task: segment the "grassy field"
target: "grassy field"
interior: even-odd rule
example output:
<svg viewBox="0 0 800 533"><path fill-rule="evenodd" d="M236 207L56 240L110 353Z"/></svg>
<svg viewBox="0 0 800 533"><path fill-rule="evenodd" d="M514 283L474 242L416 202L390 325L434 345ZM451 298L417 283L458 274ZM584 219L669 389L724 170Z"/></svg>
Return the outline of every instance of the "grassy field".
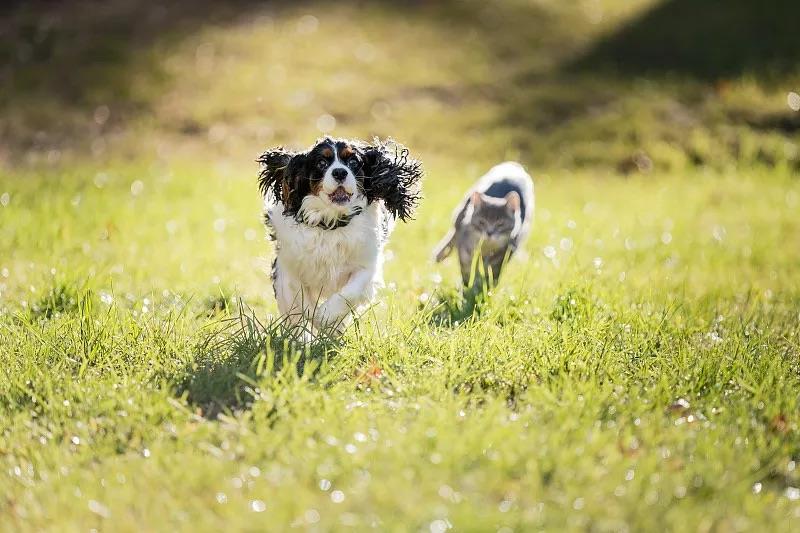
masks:
<svg viewBox="0 0 800 533"><path fill-rule="evenodd" d="M800 72L791 24L800 8L781 0L755 14L745 1L731 0L722 22L705 25L716 1L506 1L502 2L234 3L226 7L175 1L168 7L130 2L22 4L2 13L0 91L0 531L310 530L397 530L788 531L800 527L800 197L800 96ZM267 271L272 252L262 227L254 157L269 145L305 146L327 132L346 137L392 136L408 145L426 165L425 199L415 221L397 228L389 245L385 290L376 305L340 340L297 348L280 329ZM493 164L509 157L524 162L536 179L537 208L532 236L480 313L470 314L459 299L457 264L433 265L428 259L464 189ZM674 38L666 56L657 46Z"/></svg>

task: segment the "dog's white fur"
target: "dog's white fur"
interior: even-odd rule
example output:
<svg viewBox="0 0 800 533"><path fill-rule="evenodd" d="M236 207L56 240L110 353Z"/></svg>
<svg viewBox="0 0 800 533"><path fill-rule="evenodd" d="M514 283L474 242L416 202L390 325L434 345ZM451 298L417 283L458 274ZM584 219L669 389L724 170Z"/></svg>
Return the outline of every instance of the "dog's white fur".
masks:
<svg viewBox="0 0 800 533"><path fill-rule="evenodd" d="M285 216L283 203L268 196L265 200L265 207L277 244L276 262L273 282L279 310L293 325L309 318L317 329L332 327L341 330L350 322L353 312L373 299L379 287L383 286L383 248L387 237L393 226L393 220L380 200L368 205L365 196L359 191L355 177L350 168L340 162L337 154L324 176L318 195L307 195L302 201L302 216L307 223L297 221L295 217ZM328 222L359 209L363 210L345 226L332 230L316 226L321 221ZM329 197L341 185L351 197L345 204L334 203ZM345 169L348 175L341 182L333 178L334 169Z"/></svg>

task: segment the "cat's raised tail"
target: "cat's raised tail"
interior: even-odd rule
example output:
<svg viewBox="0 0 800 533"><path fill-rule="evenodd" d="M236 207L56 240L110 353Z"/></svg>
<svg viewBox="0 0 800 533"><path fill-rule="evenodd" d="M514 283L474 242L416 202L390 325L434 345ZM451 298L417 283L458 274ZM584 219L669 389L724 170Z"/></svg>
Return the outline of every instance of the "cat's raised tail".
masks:
<svg viewBox="0 0 800 533"><path fill-rule="evenodd" d="M441 262L451 254L455 246L455 240L456 234L454 228L451 228L445 236L437 245L434 250L433 258L436 263Z"/></svg>

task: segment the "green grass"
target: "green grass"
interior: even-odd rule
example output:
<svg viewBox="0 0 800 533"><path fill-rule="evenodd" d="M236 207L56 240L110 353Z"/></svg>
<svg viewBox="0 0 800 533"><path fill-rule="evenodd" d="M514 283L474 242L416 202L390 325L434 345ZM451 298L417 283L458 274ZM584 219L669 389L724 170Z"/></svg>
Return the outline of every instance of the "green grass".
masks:
<svg viewBox="0 0 800 533"><path fill-rule="evenodd" d="M800 524L800 240L797 115L786 107L786 93L799 87L797 70L773 74L725 57L723 80L696 76L715 56L667 73L574 70L584 57L600 62L618 47L648 37L658 2L514 2L403 7L386 4L256 8L245 2L238 16L216 13L214 25L183 8L142 19L141 33L127 37L112 21L134 16L120 3L95 13L73 10L52 20L31 59L12 66L14 90L2 98L0 169L0 530L6 531L367 529L394 530L613 530L790 531ZM385 292L343 339L297 347L281 327L267 274L272 251L261 225L253 159L267 144L307 145L318 135L317 118L325 112L336 117L336 136L394 135L426 163L425 200L414 222L398 227L390 243ZM432 265L428 259L464 189L492 164L506 157L520 158L536 175L537 209L533 235L486 304L474 314L459 300L457 264ZM76 67L75 99L47 74L47 46ZM119 50L116 66L106 65L93 47L64 40L81 26L94 29L99 49ZM9 15L19 37L38 13L20 9ZM110 119L96 123L96 107L109 106ZM304 18L317 13L319 28ZM60 95L48 101L37 90Z"/></svg>

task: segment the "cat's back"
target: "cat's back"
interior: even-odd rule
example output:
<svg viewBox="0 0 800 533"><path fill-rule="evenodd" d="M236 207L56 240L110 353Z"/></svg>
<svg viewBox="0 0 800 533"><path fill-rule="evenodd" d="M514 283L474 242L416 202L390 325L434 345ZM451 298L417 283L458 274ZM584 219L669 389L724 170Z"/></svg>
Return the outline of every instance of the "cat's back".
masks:
<svg viewBox="0 0 800 533"><path fill-rule="evenodd" d="M530 220L534 207L534 188L533 179L520 163L512 161L507 161L496 165L478 180L470 192L476 190L490 197L502 198L512 191L520 195L521 202L521 217L524 223Z"/></svg>

